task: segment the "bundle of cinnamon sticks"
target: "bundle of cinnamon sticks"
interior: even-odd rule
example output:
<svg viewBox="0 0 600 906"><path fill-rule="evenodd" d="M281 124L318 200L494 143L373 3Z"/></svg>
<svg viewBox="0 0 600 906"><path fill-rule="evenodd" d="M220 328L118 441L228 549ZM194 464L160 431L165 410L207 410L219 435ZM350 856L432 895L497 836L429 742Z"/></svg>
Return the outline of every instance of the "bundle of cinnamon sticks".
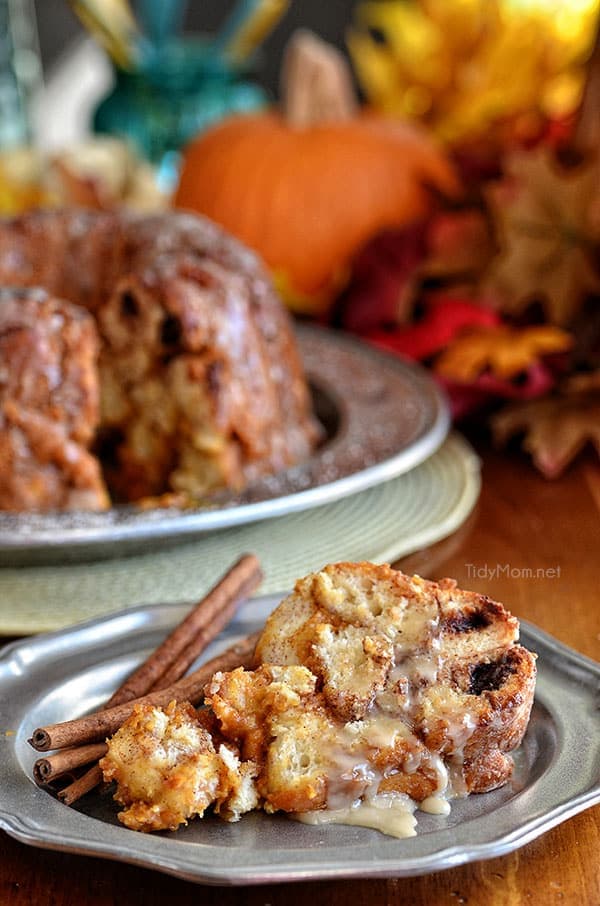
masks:
<svg viewBox="0 0 600 906"><path fill-rule="evenodd" d="M34 777L40 785L49 785L73 775L81 767L91 765L86 771L59 791L58 797L70 806L102 782L102 774L98 761L107 751L105 739L117 731L139 703L147 703L164 708L173 699L197 704L203 700L205 686L217 671L228 671L240 666L252 666L254 651L259 632L234 645L187 676L186 672L196 659L232 619L240 603L254 592L262 580L262 573L258 559L252 554L242 556L164 641L116 691L101 710L80 718L35 729L29 742L39 752L59 751L36 760L34 767Z"/></svg>

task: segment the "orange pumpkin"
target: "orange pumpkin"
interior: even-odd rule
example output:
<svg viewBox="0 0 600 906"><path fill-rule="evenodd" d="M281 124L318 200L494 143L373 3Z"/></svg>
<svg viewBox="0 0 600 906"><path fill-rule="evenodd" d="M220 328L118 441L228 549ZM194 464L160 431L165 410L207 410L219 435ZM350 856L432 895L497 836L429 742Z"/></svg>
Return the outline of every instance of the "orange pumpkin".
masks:
<svg viewBox="0 0 600 906"><path fill-rule="evenodd" d="M294 46L295 57L288 58L288 79L285 113L271 112L228 119L196 139L186 151L175 204L204 213L256 250L270 267L286 298L295 309L310 312L320 311L342 283L351 257L365 242L382 229L401 226L425 213L430 202L429 186L443 192L453 192L457 186L450 163L422 129L351 109L349 79L340 73L339 53L326 45L327 58L323 64L323 44L305 33ZM328 81L335 86L329 97L324 89L333 60L337 71ZM305 64L308 39L310 61Z"/></svg>

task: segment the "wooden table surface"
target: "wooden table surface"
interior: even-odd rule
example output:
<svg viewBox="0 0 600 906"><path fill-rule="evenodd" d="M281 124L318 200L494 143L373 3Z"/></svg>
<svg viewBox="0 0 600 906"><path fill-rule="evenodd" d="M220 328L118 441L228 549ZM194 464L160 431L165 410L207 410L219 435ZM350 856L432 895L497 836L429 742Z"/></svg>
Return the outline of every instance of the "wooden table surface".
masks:
<svg viewBox="0 0 600 906"><path fill-rule="evenodd" d="M14 906L110 906L118 904L205 904L262 906L280 904L287 906L308 902L359 906L383 903L441 906L459 904L501 906L569 904L600 906L600 806L576 816L525 847L505 857L413 879L334 882L247 888L209 888L182 882L157 873L117 863L28 848L0 833L0 904ZM483 449L483 489L479 505L467 524L446 541L403 560L398 566L428 577L454 576L462 586L484 592L504 602L517 616L527 618L562 641L600 661L600 468L590 455L559 481L549 483L537 476L525 458L502 456ZM518 571L526 568L554 570L546 579L518 578ZM493 575L494 567L507 565L515 573Z"/></svg>

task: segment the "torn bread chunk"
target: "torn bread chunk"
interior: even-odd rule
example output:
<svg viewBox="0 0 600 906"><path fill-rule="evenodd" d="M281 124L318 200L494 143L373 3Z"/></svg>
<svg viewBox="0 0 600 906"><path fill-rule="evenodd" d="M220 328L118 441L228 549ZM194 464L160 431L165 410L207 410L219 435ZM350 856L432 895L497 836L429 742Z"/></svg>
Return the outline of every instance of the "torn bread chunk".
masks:
<svg viewBox="0 0 600 906"><path fill-rule="evenodd" d="M120 821L131 829L144 831L173 830L196 815L202 816L208 807L213 804L224 819L237 821L241 814L256 807L258 802L253 783L254 765L248 763L241 765L236 752L223 743L217 750L199 715L191 705L171 702L165 710L148 705L139 705L123 726L110 740L107 753L101 761L104 779L117 781L115 800L126 808L119 814Z"/></svg>
<svg viewBox="0 0 600 906"><path fill-rule="evenodd" d="M446 784L446 773L439 761L403 722L382 715L368 715L363 719L344 722L335 716L324 694L316 690L316 677L303 666L280 668L264 665L254 671L236 670L229 674L216 674L208 690L208 702L225 736L238 745L243 756L252 757L260 766L256 784L266 811L302 812L325 808L337 808L353 803L366 794L375 795L386 777L402 771L405 783L402 792L416 799L424 799Z"/></svg>

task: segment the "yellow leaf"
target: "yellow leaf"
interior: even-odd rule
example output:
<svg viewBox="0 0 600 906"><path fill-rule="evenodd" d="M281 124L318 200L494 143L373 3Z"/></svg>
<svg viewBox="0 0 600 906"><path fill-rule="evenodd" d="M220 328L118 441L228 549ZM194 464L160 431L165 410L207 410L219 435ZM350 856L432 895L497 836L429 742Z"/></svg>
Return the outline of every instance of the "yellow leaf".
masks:
<svg viewBox="0 0 600 906"><path fill-rule="evenodd" d="M358 4L348 42L359 81L370 103L386 113L421 118L444 140L453 142L475 134L483 134L489 125L532 112L563 116L573 112L579 102L584 75L582 65L591 47L599 4L598 0L585 0L574 10L568 0L550 6L543 0L527 5L510 0L372 0Z"/></svg>
<svg viewBox="0 0 600 906"><path fill-rule="evenodd" d="M496 328L477 329L458 336L437 359L434 368L439 375L450 380L466 383L474 381L481 373L488 370L501 379L510 379L525 371L535 362L545 355L563 352L571 348L573 341L571 335L557 328L545 326L516 329L503 326Z"/></svg>

